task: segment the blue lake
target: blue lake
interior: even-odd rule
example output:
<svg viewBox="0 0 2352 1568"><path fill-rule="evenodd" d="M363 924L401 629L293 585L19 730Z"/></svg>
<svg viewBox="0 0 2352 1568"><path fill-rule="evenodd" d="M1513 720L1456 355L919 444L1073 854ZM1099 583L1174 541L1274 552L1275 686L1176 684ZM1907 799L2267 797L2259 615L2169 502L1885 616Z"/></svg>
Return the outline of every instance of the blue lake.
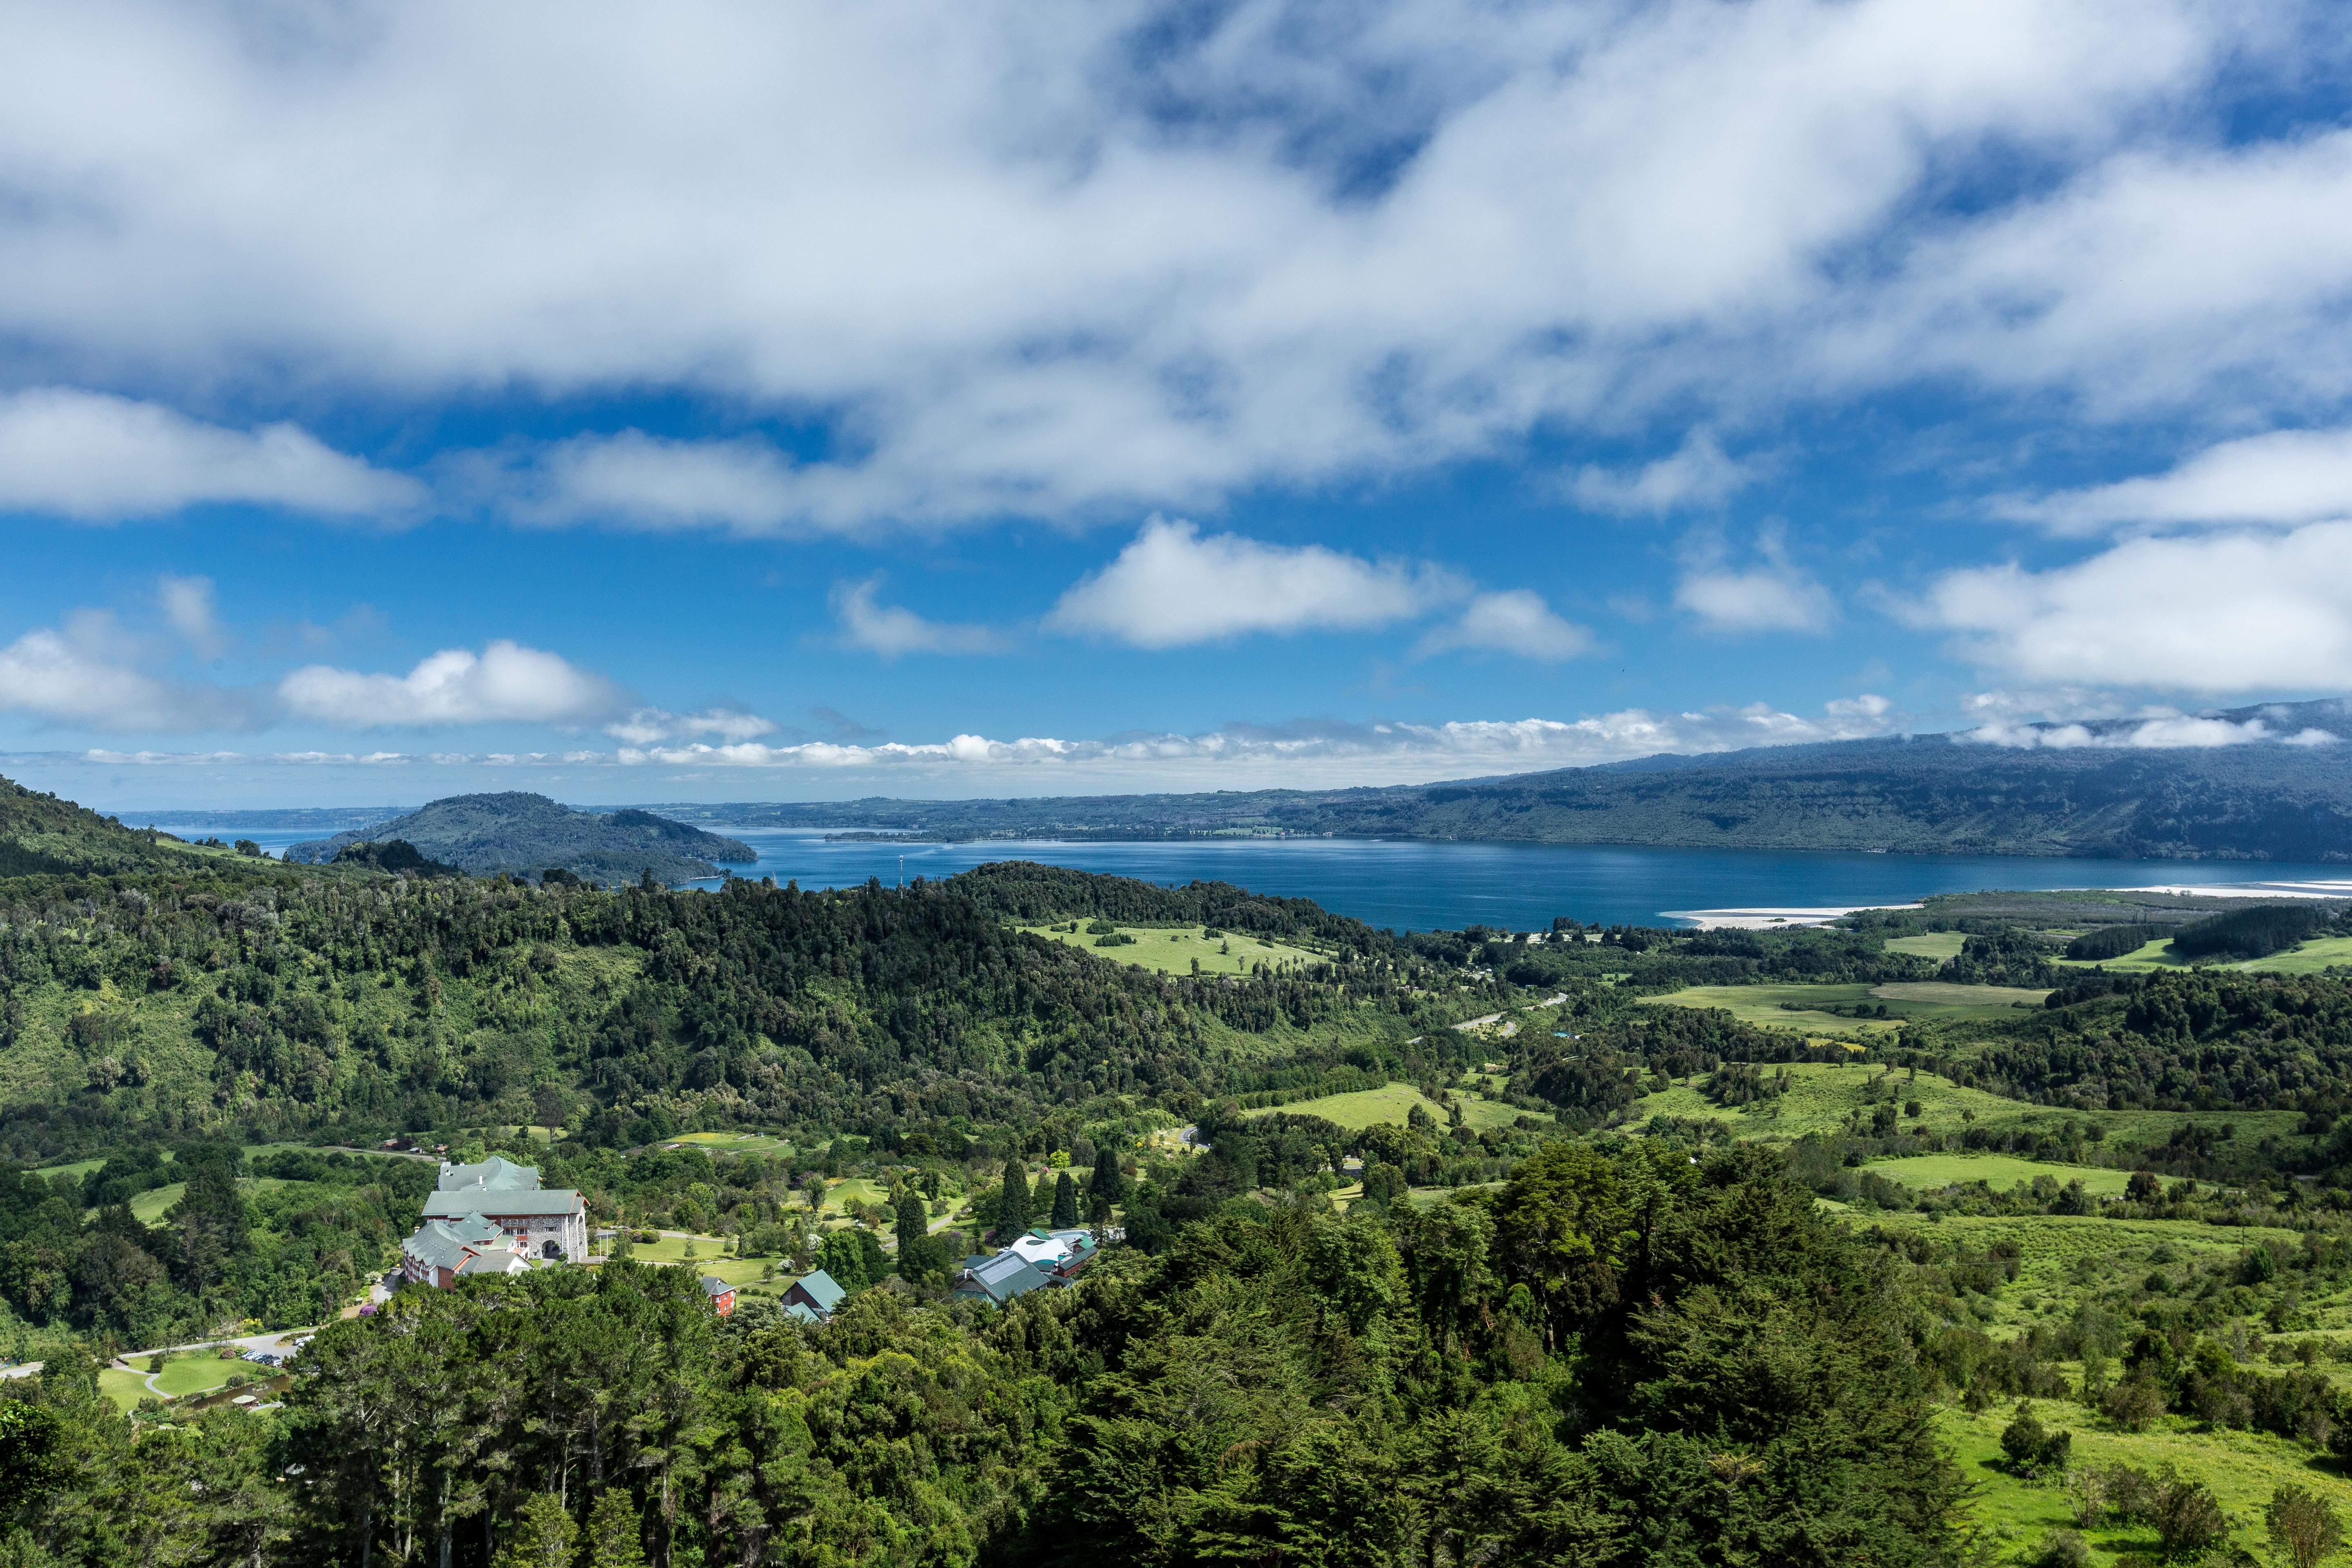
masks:
<svg viewBox="0 0 2352 1568"><path fill-rule="evenodd" d="M1765 906L1814 907L1907 902L1927 894L1994 889L2219 884L2234 882L2346 879L2352 867L2254 863L1934 857L1322 839L1222 840L1149 843L995 842L970 845L826 843L820 835L721 828L758 850L760 861L738 873L798 880L804 889L853 885L876 877L890 884L904 877L943 878L991 860L1024 859L1170 884L1215 879L1271 894L1306 898L1377 926L1402 929L1458 928L1472 923L1534 930L1564 914L1588 922L1658 924L1664 910Z"/></svg>
<svg viewBox="0 0 2352 1568"><path fill-rule="evenodd" d="M1306 898L1377 926L1408 929L1455 928L1475 922L1526 931L1565 914L1588 922L1659 924L1665 910L1750 907L1822 907L1907 902L1927 894L1983 890L2345 879L2352 867L2276 863L1973 858L1324 839L1215 840L1154 843L994 842L960 845L826 842L821 834L802 830L718 828L757 850L759 862L734 870L814 889L951 876L987 861L1025 859L1169 884L1223 879L1264 893ZM316 832L256 830L242 833L273 855ZM205 830L164 826L193 838Z"/></svg>

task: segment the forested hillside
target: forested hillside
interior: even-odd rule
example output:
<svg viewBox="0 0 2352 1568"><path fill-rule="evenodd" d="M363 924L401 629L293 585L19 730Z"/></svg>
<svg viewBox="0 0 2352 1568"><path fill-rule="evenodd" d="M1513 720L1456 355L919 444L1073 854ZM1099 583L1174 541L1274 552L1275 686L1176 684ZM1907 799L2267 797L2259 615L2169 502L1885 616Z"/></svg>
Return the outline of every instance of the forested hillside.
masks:
<svg viewBox="0 0 2352 1568"><path fill-rule="evenodd" d="M458 875L390 854L315 867L160 841L35 796L46 866L0 888L0 1353L45 1367L0 1384L0 1562L24 1568L123 1563L613 1565L712 1563L1927 1564L2078 1561L2053 1531L2000 1535L1983 1491L2063 1473L2097 1490L2081 1527L2112 1544L2161 1519L2209 1544L2259 1537L2229 1486L2065 1458L2060 1436L2010 1410L1997 1465L1965 1455L1993 1401L2040 1400L2101 1442L2213 1430L2305 1458L2352 1447L2352 1402L2310 1367L2335 1342L2263 1355L2263 1335L2331 1331L2320 1291L2352 1270L2352 931L2336 905L2221 911L2098 896L1968 896L1821 930L1708 932L1596 927L1384 933L1303 900L1001 862L943 882L816 892L737 879L715 892ZM497 1152L586 1195L601 1261L413 1291L348 1318L411 1226L439 1160ZM1107 1247L1079 1282L992 1306L952 1290L962 1257L1044 1222L1097 1226ZM230 1373L151 1348L324 1323L289 1367ZM823 1266L848 1294L826 1324L781 1314L782 1276ZM1194 940L1228 969L1138 958L1137 934ZM2067 957L2090 925L2152 938L2096 963ZM733 1316L714 1316L698 1269L740 1290Z"/></svg>
<svg viewBox="0 0 2352 1568"><path fill-rule="evenodd" d="M404 816L289 847L286 858L299 862L332 861L339 854L365 843L400 840L427 856L479 875L504 873L537 878L556 868L573 877L602 882L630 882L646 875L665 883L718 875L718 862L747 863L756 857L743 843L643 811L585 812L567 807L541 795L508 793L446 797Z"/></svg>

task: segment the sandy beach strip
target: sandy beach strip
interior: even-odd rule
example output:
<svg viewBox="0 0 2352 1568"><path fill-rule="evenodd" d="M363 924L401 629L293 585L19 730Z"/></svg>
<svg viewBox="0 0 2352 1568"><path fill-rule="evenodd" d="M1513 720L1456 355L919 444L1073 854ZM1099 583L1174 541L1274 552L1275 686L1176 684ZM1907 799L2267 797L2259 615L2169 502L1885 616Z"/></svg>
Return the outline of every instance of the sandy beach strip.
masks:
<svg viewBox="0 0 2352 1568"><path fill-rule="evenodd" d="M1661 918L1687 921L1698 930L1758 930L1800 926L1817 926L1864 910L1918 910L1927 906L1917 903L1832 907L1780 907L1660 911Z"/></svg>

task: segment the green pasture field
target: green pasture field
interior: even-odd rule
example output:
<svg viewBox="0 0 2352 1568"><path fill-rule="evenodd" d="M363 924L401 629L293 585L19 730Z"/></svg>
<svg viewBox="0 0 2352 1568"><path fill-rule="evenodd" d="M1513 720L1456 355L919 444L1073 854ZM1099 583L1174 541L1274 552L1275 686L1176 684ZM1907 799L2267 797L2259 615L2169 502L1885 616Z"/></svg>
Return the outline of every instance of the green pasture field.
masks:
<svg viewBox="0 0 2352 1568"><path fill-rule="evenodd" d="M1842 1033L1853 1037L1895 1031L1905 1019L1985 1021L2016 1016L2018 1003L2039 1005L2047 991L1915 981L1871 986L1864 984L1693 986L1671 994L1640 998L1641 1005L1726 1010L1740 1021L1760 1027L1810 1033ZM1885 1005L1891 1016L1884 1020L1843 1016L1828 1010L1832 1005Z"/></svg>
<svg viewBox="0 0 2352 1568"><path fill-rule="evenodd" d="M2168 1416L2139 1435L2120 1431L2085 1408L2066 1400L2035 1401L2035 1411L2045 1426L2073 1433L2073 1458L2077 1466L2126 1463L2153 1474L2168 1466L2210 1486L2231 1523L2231 1542L2269 1562L2262 1512L2279 1485L2299 1485L2330 1500L2340 1512L2352 1516L2352 1480L2311 1447L2271 1435L2220 1428L2203 1429L2189 1417ZM1949 1405L1937 1410L1937 1426L1965 1477L1977 1488L1966 1508L1969 1519L2009 1536L2001 1560L2027 1560L2057 1528L2076 1528L2063 1487L2018 1479L2002 1466L1999 1434L2015 1415L2015 1405L2002 1402L1974 1416ZM2158 1542L2153 1529L2141 1526L2083 1530L2098 1563L2127 1551L2156 1556Z"/></svg>
<svg viewBox="0 0 2352 1568"><path fill-rule="evenodd" d="M1871 1032L1892 1032L1899 1026L1899 1019L1868 1020L1840 1016L1822 1009L1828 1005L1851 1005L1873 1001L1867 984L1766 984L1688 987L1671 994L1639 998L1639 1005L1725 1010L1740 1021L1761 1027L1811 1033L1835 1031L1857 1037ZM1796 1003L1802 1011L1782 1008L1783 1003Z"/></svg>
<svg viewBox="0 0 2352 1568"><path fill-rule="evenodd" d="M795 1152L794 1145L788 1140L762 1134L724 1131L699 1131L685 1134L669 1142L700 1147L710 1152L776 1154L788 1154Z"/></svg>
<svg viewBox="0 0 2352 1568"><path fill-rule="evenodd" d="M2051 1176L2061 1184L2080 1179L2087 1192L2099 1196L2122 1196L2130 1173L2116 1168L2036 1162L2005 1154L1979 1153L1948 1153L1915 1156L1873 1162L1865 1168L1924 1194L1954 1184L1984 1182L1999 1192L2021 1184L2030 1185L2037 1177Z"/></svg>
<svg viewBox="0 0 2352 1568"><path fill-rule="evenodd" d="M113 1402L119 1409L126 1413L135 1408L142 1398L150 1397L143 1382L143 1374L104 1367L98 1374L99 1394Z"/></svg>
<svg viewBox="0 0 2352 1568"><path fill-rule="evenodd" d="M2319 973L2333 965L2352 965L2352 937L2335 937L2307 941L2290 951L2270 955L2264 958L2230 966L2240 970L2296 974Z"/></svg>
<svg viewBox="0 0 2352 1568"><path fill-rule="evenodd" d="M174 1355L155 1380L155 1384L167 1397L181 1398L210 1392L225 1387L233 1373L243 1373L256 1382L268 1369L236 1359L221 1359L212 1350L200 1350Z"/></svg>
<svg viewBox="0 0 2352 1568"><path fill-rule="evenodd" d="M1906 1017L1981 1020L2013 1017L2021 1008L2038 1008L2049 994L2048 990L1984 985L1969 985L1940 982L1904 982L1882 984L1872 988L1869 994Z"/></svg>
<svg viewBox="0 0 2352 1568"><path fill-rule="evenodd" d="M2054 961L2063 966L2082 969L2104 968L2110 971L2141 973L2162 969L2184 968L2189 966L2167 953L2170 937L2168 931L2133 952L2115 958L2099 961L2058 958Z"/></svg>
<svg viewBox="0 0 2352 1568"><path fill-rule="evenodd" d="M1055 931L1042 925L1023 925L1015 928L1117 962L1161 973L1188 973L1196 959L1202 973L1234 974L1248 973L1254 963L1308 963L1324 961L1318 953L1279 943L1265 944L1254 936L1230 931L1222 939L1204 938L1202 928L1118 927L1119 931L1135 939L1133 943L1097 948L1096 936L1083 930L1077 931ZM1220 946L1230 946L1230 953L1220 953Z"/></svg>
<svg viewBox="0 0 2352 1568"><path fill-rule="evenodd" d="M1332 1095L1247 1112L1252 1117L1268 1116L1277 1111L1320 1117L1351 1131L1381 1123L1406 1127L1411 1108L1417 1103L1430 1114L1441 1129L1449 1123L1446 1107L1429 1099L1412 1084L1393 1081L1381 1089ZM1467 1124L1478 1131L1511 1125L1522 1112L1505 1102L1458 1090L1451 1098L1461 1106Z"/></svg>
<svg viewBox="0 0 2352 1568"><path fill-rule="evenodd" d="M184 1191L185 1183L176 1183L133 1195L129 1205L133 1215L143 1224L152 1225L160 1221L167 1211L179 1201ZM249 1194L276 1190L291 1184L280 1178L236 1178L239 1191Z"/></svg>
<svg viewBox="0 0 2352 1568"><path fill-rule="evenodd" d="M1965 939L1964 933L1954 931L1926 933L1885 940L1884 946L1887 951L1904 953L1938 963L1956 957L1960 953Z"/></svg>
<svg viewBox="0 0 2352 1568"><path fill-rule="evenodd" d="M1901 1117L1900 1126L1938 1133L1954 1134L1971 1125L2009 1130L2020 1127L2055 1131L2066 1121L2137 1143L2164 1140L2185 1122L2213 1128L2229 1123L2239 1139L2300 1139L2304 1117L2293 1111L2180 1112L2082 1110L2034 1105L1962 1087L1932 1073L1896 1071L1894 1085L1898 1104L1916 1098L1922 1104L1922 1118ZM1787 1063L1791 1087L1784 1095L1744 1107L1714 1105L1698 1090L1696 1078L1634 1100L1631 1110L1638 1120L1658 1115L1723 1121L1736 1138L1772 1141L1842 1133L1852 1111L1870 1112L1864 1090L1880 1069L1862 1064ZM1767 1076L1784 1070L1778 1065L1763 1064Z"/></svg>
<svg viewBox="0 0 2352 1568"><path fill-rule="evenodd" d="M1999 1242L2015 1245L2020 1268L2017 1279L2003 1286L1995 1298L1971 1298L1989 1334L2006 1339L2040 1322L2053 1327L2072 1316L2083 1293L2093 1284L2134 1280L2158 1268L2177 1281L2184 1279L2189 1266L2234 1258L2248 1247L2271 1239L2299 1247L2300 1234L2276 1228L2213 1226L2193 1221L2035 1215L2011 1216L1947 1215L1939 1217L1906 1211L1883 1211L1866 1217L1855 1214L1848 1223L1895 1231L1923 1231L1939 1242L1981 1251ZM2332 1298L2305 1300L2304 1308L2319 1315L2323 1328L2347 1309ZM2057 1175L2077 1168L2051 1165L2045 1169ZM2157 1262L2159 1247L2174 1259L2169 1263Z"/></svg>
<svg viewBox="0 0 2352 1568"><path fill-rule="evenodd" d="M2292 949L2254 960L2207 966L2244 972L2298 974L2317 973L2334 965L2352 965L2352 938L2334 937L2307 941ZM2116 972L2138 973L2193 967L2192 963L2168 952L2169 934L2147 942L2131 953L2105 961L2058 960L2063 965L2079 969L2103 968Z"/></svg>

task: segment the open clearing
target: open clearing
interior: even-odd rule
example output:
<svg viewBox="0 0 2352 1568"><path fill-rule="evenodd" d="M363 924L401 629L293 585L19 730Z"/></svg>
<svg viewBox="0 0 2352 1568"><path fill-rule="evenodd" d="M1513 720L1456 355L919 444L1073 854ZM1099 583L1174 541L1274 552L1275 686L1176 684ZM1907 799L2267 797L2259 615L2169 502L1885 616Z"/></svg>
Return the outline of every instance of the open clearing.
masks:
<svg viewBox="0 0 2352 1568"><path fill-rule="evenodd" d="M684 1134L669 1142L683 1145L700 1147L710 1152L787 1154L794 1152L793 1144L784 1139L755 1133L702 1131Z"/></svg>
<svg viewBox="0 0 2352 1568"><path fill-rule="evenodd" d="M129 1205L133 1215L143 1224L152 1225L158 1223L184 1193L185 1183L175 1183L133 1195ZM279 1189L290 1184L280 1178L237 1178L236 1184L242 1193L250 1194Z"/></svg>
<svg viewBox="0 0 2352 1568"><path fill-rule="evenodd" d="M1253 1117L1272 1115L1276 1110L1320 1117L1351 1131L1381 1123L1406 1127L1412 1106L1421 1105L1442 1129L1448 1124L1447 1108L1428 1099L1413 1085L1393 1081L1381 1089L1333 1095L1248 1112ZM1450 1098L1462 1108L1465 1122L1477 1131L1512 1124L1523 1112L1505 1102L1455 1090Z"/></svg>
<svg viewBox="0 0 2352 1568"><path fill-rule="evenodd" d="M2206 965L2245 972L2296 974L2319 973L2334 965L2352 965L2352 937L2328 937L2305 942L2294 948L2259 959ZM2121 957L2102 961L2058 960L2064 966L2080 969L2104 968L2112 972L2140 973L2193 967L2191 963L2170 953L2168 933Z"/></svg>
<svg viewBox="0 0 2352 1568"><path fill-rule="evenodd" d="M2049 994L2048 990L1985 985L1969 985L1941 982L1905 982L1882 984L1870 989L1870 996L1897 1005L1903 1016L1982 1018L2005 1016L2021 1009L2038 1008Z"/></svg>
<svg viewBox="0 0 2352 1568"><path fill-rule="evenodd" d="M1965 941L1964 932L1950 931L1927 933L1887 940L1884 944L1886 950L1940 963L1958 955Z"/></svg>
<svg viewBox="0 0 2352 1568"><path fill-rule="evenodd" d="M1134 938L1133 943L1097 947L1098 936L1083 929L1074 931L1038 925L1023 925L1015 928L1114 961L1162 973L1190 973L1196 961L1201 973L1244 974L1258 963L1307 963L1322 962L1320 956L1306 950L1265 942L1242 932L1227 932L1220 938L1206 938L1203 928L1118 927L1118 932Z"/></svg>
<svg viewBox="0 0 2352 1568"><path fill-rule="evenodd" d="M1922 1104L1921 1118L1901 1117L1904 1128L1950 1135L1972 1126L2009 1130L2020 1127L2057 1131L2066 1121L2137 1143L2163 1141L2185 1122L2212 1128L2230 1125L2236 1138L2300 1140L2304 1117L2293 1111L2207 1113L2065 1110L2015 1100L1957 1085L1932 1073L1896 1071L1892 1084L1898 1105L1916 1099ZM1739 1139L1779 1140L1842 1133L1853 1113L1871 1114L1864 1089L1881 1069L1861 1064L1763 1064L1767 1077L1786 1070L1791 1086L1786 1093L1743 1107L1715 1105L1700 1091L1696 1077L1633 1101L1635 1118L1658 1116L1720 1121Z"/></svg>
<svg viewBox="0 0 2352 1568"><path fill-rule="evenodd" d="M1996 1190L2006 1190L2021 1184L2029 1185L2038 1177L2049 1177L2061 1184L2080 1179L2088 1192L2100 1196L2121 1196L2128 1181L2130 1173L2116 1168L2034 1162L2010 1155L1958 1153L1914 1156L1870 1163L1866 1169L1922 1193L1958 1184L1985 1182Z"/></svg>
<svg viewBox="0 0 2352 1568"><path fill-rule="evenodd" d="M2079 1465L2126 1463L2154 1473L2168 1464L2210 1487L2231 1522L2232 1543L2258 1552L2266 1547L2261 1511L2279 1485L2298 1484L2327 1499L2341 1511L2352 1514L2352 1483L2322 1456L2303 1445L2270 1435L2224 1429L2197 1430L2189 1418L2171 1415L2140 1435L2118 1432L2091 1412L2068 1401L2043 1400L2034 1405L2045 1425L2072 1431L2074 1460ZM1969 1518L2013 1533L2003 1560L2034 1550L2051 1531L2075 1527L2063 1488L2019 1480L2000 1466L2000 1433L2015 1415L2015 1404L2004 1401L1974 1416L1949 1406L1938 1410L1937 1426L1967 1479L1979 1489L1968 1506ZM2153 1559L2158 1544L2152 1528L2095 1528L2082 1532L2096 1550L2094 1562L2112 1561L2109 1552L2141 1552Z"/></svg>
<svg viewBox="0 0 2352 1568"><path fill-rule="evenodd" d="M1856 1038L1897 1029L1904 1019L1986 1020L2013 1018L2021 1009L2040 1005L2047 991L1934 982L1908 982L1870 986L1864 984L1693 986L1666 994L1640 998L1641 1005L1726 1010L1742 1022L1759 1027L1811 1033L1842 1033ZM1837 1010L1843 1008L1875 1010L1884 1005L1886 1018L1851 1016Z"/></svg>

